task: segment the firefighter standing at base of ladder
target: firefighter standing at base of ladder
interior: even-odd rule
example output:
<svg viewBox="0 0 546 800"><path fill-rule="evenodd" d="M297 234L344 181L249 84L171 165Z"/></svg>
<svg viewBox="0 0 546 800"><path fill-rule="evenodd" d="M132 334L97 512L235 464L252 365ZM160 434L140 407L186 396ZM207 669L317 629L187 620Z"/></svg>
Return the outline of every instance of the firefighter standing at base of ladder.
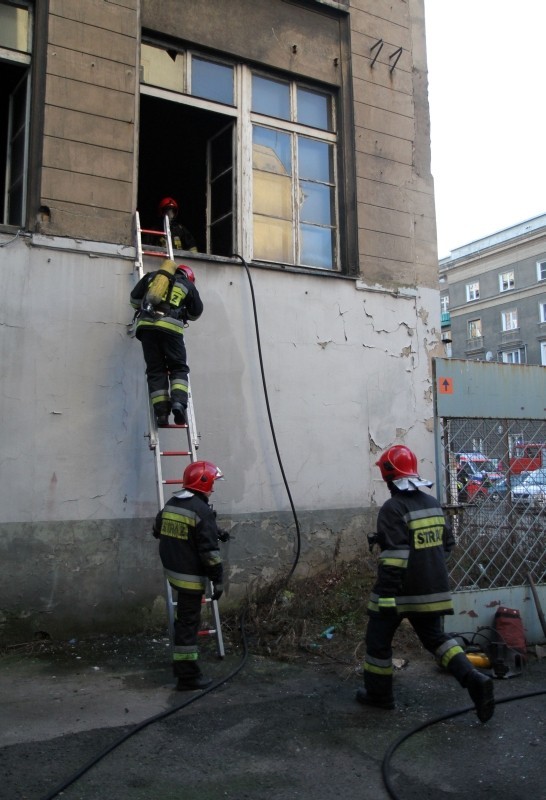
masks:
<svg viewBox="0 0 546 800"><path fill-rule="evenodd" d="M215 513L208 501L214 489L215 480L223 480L223 474L217 466L207 461L195 461L185 468L182 482L183 490L174 494L157 515L153 529L153 536L159 539L159 553L167 579L172 589L177 592L177 615L174 624L173 661L173 671L177 680L177 690L200 690L205 688L213 681L201 673L197 643L199 632L202 601L208 579L212 585L211 602L217 601L223 593L223 565L218 542L229 540L229 534L218 528Z"/></svg>

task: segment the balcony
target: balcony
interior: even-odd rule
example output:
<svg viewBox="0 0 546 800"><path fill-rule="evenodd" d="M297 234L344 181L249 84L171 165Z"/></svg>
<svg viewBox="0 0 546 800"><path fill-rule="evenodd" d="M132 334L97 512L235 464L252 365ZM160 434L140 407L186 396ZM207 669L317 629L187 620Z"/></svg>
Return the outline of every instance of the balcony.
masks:
<svg viewBox="0 0 546 800"><path fill-rule="evenodd" d="M476 353L476 352L484 349L483 336L473 337L466 340L466 354L472 353Z"/></svg>
<svg viewBox="0 0 546 800"><path fill-rule="evenodd" d="M501 332L501 345L522 345L521 332L519 328L515 328L510 330L504 331Z"/></svg>
<svg viewBox="0 0 546 800"><path fill-rule="evenodd" d="M441 312L441 325L442 327L451 325L450 324L450 312L448 311L443 311L445 312Z"/></svg>

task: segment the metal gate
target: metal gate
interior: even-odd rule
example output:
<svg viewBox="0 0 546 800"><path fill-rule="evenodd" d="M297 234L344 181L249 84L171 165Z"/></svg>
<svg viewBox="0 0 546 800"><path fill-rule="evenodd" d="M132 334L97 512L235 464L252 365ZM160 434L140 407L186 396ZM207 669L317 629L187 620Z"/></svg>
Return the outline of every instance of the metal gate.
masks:
<svg viewBox="0 0 546 800"><path fill-rule="evenodd" d="M456 543L449 565L456 609L460 619L459 631L491 626L496 608L500 605L518 608L524 620L528 641L535 642L544 638L531 589L534 583L542 605L546 598L546 368L435 358L433 366L435 393L435 434L438 496L451 519Z"/></svg>

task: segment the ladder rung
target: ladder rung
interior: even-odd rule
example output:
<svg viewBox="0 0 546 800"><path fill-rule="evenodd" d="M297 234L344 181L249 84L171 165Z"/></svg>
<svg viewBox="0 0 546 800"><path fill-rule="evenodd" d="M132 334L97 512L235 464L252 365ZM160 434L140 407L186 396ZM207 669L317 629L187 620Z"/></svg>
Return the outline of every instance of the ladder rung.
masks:
<svg viewBox="0 0 546 800"><path fill-rule="evenodd" d="M188 456L192 454L188 451L165 451L161 452L160 450L160 455L163 456Z"/></svg>
<svg viewBox="0 0 546 800"><path fill-rule="evenodd" d="M140 232L143 233L161 236L165 236L165 232L164 230L158 231L160 230L140 228Z"/></svg>
<svg viewBox="0 0 546 800"><path fill-rule="evenodd" d="M183 482L181 478L179 479L165 479L161 482L165 485L182 485Z"/></svg>
<svg viewBox="0 0 546 800"><path fill-rule="evenodd" d="M160 257L164 258L166 254L166 252L151 251L143 250L142 253L143 256Z"/></svg>
<svg viewBox="0 0 546 800"><path fill-rule="evenodd" d="M206 630L202 630L198 631L198 636L201 636L214 635L217 633L216 629L210 629Z"/></svg>

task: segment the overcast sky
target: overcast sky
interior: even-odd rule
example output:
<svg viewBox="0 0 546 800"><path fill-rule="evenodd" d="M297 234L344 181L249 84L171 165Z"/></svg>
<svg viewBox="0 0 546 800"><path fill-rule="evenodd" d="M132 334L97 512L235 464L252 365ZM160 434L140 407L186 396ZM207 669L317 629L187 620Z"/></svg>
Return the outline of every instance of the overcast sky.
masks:
<svg viewBox="0 0 546 800"><path fill-rule="evenodd" d="M431 125L432 169L435 189L439 258L449 255L451 250L546 212L545 134L546 130L546 0L425 0L425 8Z"/></svg>

